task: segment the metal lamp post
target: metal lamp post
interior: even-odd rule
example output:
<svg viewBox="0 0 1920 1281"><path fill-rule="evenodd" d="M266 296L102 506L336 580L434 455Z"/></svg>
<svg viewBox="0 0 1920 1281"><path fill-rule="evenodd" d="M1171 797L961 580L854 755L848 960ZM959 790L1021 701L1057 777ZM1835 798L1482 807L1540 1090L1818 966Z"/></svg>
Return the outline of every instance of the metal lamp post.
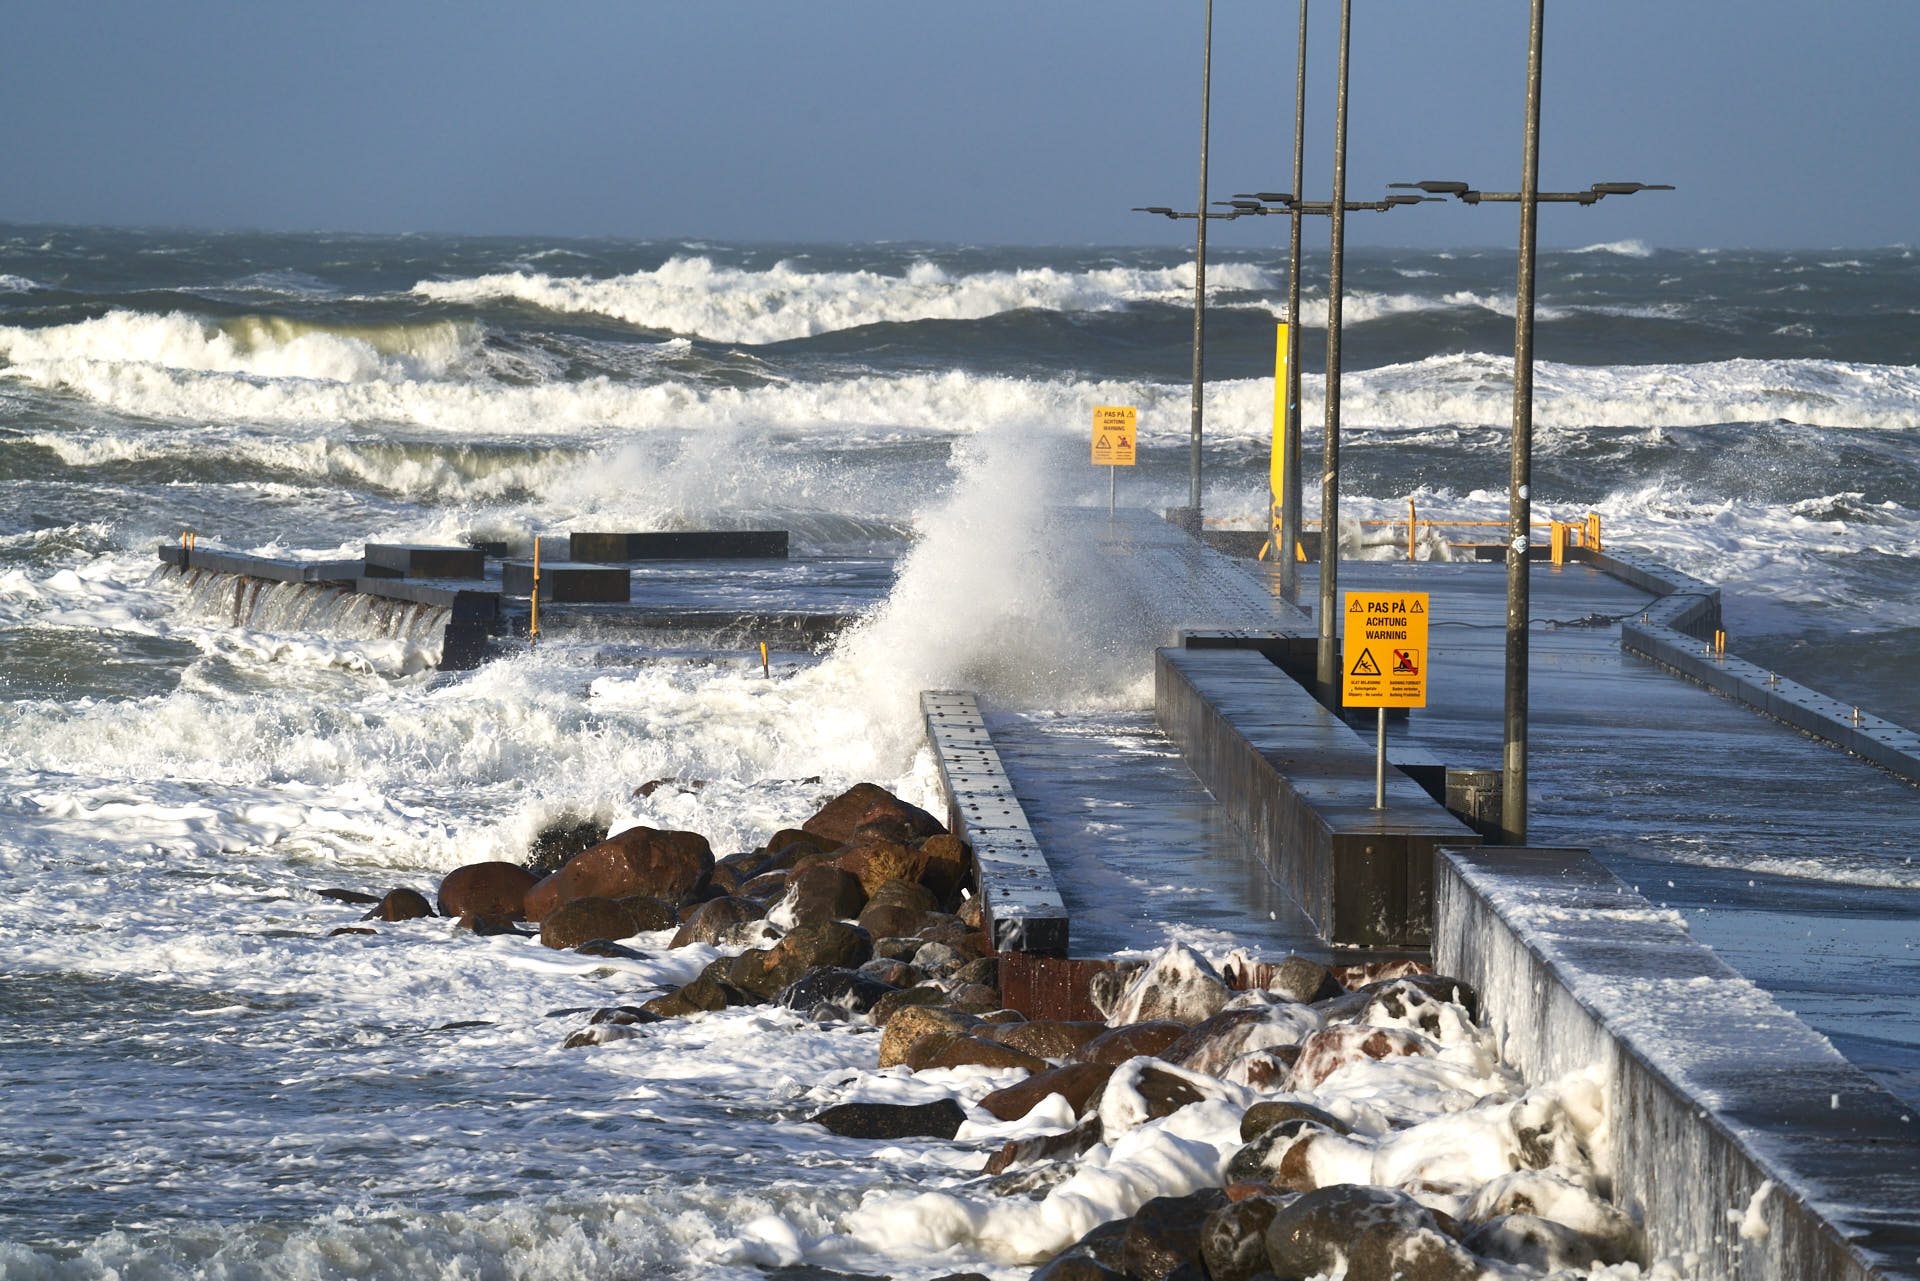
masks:
<svg viewBox="0 0 1920 1281"><path fill-rule="evenodd" d="M1483 192L1457 181L1390 184L1459 199L1468 204L1519 203L1521 212L1516 300L1515 363L1511 447L1509 537L1506 551L1507 589L1502 804L1502 840L1509 845L1525 844L1527 822L1527 742L1530 602L1529 555L1537 205L1541 202L1592 205L1608 195L1628 195L1645 190L1672 190L1671 185L1630 182L1600 182L1581 192L1539 192L1538 167L1544 0L1532 0L1522 186L1520 192Z"/></svg>

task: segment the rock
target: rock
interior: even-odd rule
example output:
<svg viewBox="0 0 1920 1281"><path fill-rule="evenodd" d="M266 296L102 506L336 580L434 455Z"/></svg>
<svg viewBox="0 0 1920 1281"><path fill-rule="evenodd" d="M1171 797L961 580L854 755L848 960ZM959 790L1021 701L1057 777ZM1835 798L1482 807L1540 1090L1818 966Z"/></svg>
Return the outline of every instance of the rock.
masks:
<svg viewBox="0 0 1920 1281"><path fill-rule="evenodd" d="M701 903L681 926L670 942L669 947L676 948L697 944L718 945L735 941L733 935L739 927L761 919L765 914L765 906L749 898L725 896Z"/></svg>
<svg viewBox="0 0 1920 1281"><path fill-rule="evenodd" d="M850 1019L865 1015L881 997L895 990L887 985L866 977L851 969L836 967L823 967L812 971L780 991L775 1004L813 1017L820 1007L830 1007L838 1019Z"/></svg>
<svg viewBox="0 0 1920 1281"><path fill-rule="evenodd" d="M998 972L999 961L996 956L986 955L975 959L962 966L952 977L956 983L977 983L997 990L999 985Z"/></svg>
<svg viewBox="0 0 1920 1281"><path fill-rule="evenodd" d="M1238 990L1262 990L1280 995L1291 1001L1309 1004L1343 995L1347 990L1328 967L1304 957L1289 955L1278 964L1262 961L1237 953L1229 960L1224 977L1229 985Z"/></svg>
<svg viewBox="0 0 1920 1281"><path fill-rule="evenodd" d="M1101 1012L1102 1016L1110 1018L1121 997L1134 977L1145 968L1144 963L1131 963L1096 971L1088 977L1088 994L1090 1003Z"/></svg>
<svg viewBox="0 0 1920 1281"><path fill-rule="evenodd" d="M870 1021L877 1026L885 1026L901 1011L909 1007L944 1007L947 1000L947 991L935 985L926 984L893 991L883 996L869 1012Z"/></svg>
<svg viewBox="0 0 1920 1281"><path fill-rule="evenodd" d="M1108 1017L1110 1027L1163 1018L1190 1026L1200 1023L1220 1011L1233 995L1209 961L1184 945L1174 944L1165 949L1127 985Z"/></svg>
<svg viewBox="0 0 1920 1281"><path fill-rule="evenodd" d="M614 941L602 938L595 938L576 945L572 950L581 955L610 959L619 959L634 960L644 959L644 954L638 950L624 946Z"/></svg>
<svg viewBox="0 0 1920 1281"><path fill-rule="evenodd" d="M1045 1276L1046 1281L1080 1281L1112 1275L1124 1277L1123 1262L1125 1239L1130 1219L1117 1219L1094 1228L1073 1244L1044 1269L1034 1274L1035 1279ZM1057 1275L1048 1270L1078 1259L1109 1271L1099 1273L1064 1272Z"/></svg>
<svg viewBox="0 0 1920 1281"><path fill-rule="evenodd" d="M921 982L924 977L907 962L888 959L884 957L878 957L859 966L858 973L898 989L910 988Z"/></svg>
<svg viewBox="0 0 1920 1281"><path fill-rule="evenodd" d="M1199 1023L1159 1053L1159 1058L1211 1075L1220 1076L1230 1063L1246 1052L1277 1046L1298 1046L1324 1025L1319 1015L1308 1006L1288 1002L1280 1005L1225 1010Z"/></svg>
<svg viewBox="0 0 1920 1281"><path fill-rule="evenodd" d="M803 847L818 853L828 853L837 848L842 842L813 834L798 828L787 828L775 832L758 852L764 859L772 860L789 851L796 851L794 847ZM790 861L780 865L781 870L793 866Z"/></svg>
<svg viewBox="0 0 1920 1281"><path fill-rule="evenodd" d="M1461 1243L1466 1250L1492 1261L1515 1265L1543 1273L1566 1269L1583 1271L1602 1261L1599 1253L1583 1234L1563 1224L1531 1215L1515 1214L1496 1217L1474 1228Z"/></svg>
<svg viewBox="0 0 1920 1281"><path fill-rule="evenodd" d="M938 834L927 838L920 844L920 852L924 861L919 881L941 904L955 903L962 889L972 885L974 878L974 864L970 846L951 834ZM969 922L973 928L979 928L981 921Z"/></svg>
<svg viewBox="0 0 1920 1281"><path fill-rule="evenodd" d="M1436 1217L1410 1196L1394 1189L1337 1183L1308 1193L1277 1210L1266 1234L1268 1265L1277 1276L1306 1277L1334 1270L1344 1262L1346 1281L1473 1281L1483 1271L1473 1257L1443 1231Z"/></svg>
<svg viewBox="0 0 1920 1281"><path fill-rule="evenodd" d="M1017 1165L1075 1157L1089 1150L1101 1141L1101 1127L1097 1118L1088 1118L1069 1132L1007 1142L987 1162L985 1173L997 1175Z"/></svg>
<svg viewBox="0 0 1920 1281"><path fill-rule="evenodd" d="M1628 1214L1561 1173L1544 1170L1518 1170L1490 1181L1473 1194L1461 1212L1468 1222L1483 1223L1502 1217L1541 1217L1579 1228L1596 1258L1607 1265L1643 1261L1644 1242L1640 1228Z"/></svg>
<svg viewBox="0 0 1920 1281"><path fill-rule="evenodd" d="M908 1065L917 1071L929 1068L951 1068L965 1066L983 1066L993 1068L1017 1068L1030 1073L1045 1072L1048 1066L1045 1061L1003 1045L975 1036L960 1036L939 1048L923 1066L916 1062L913 1052L909 1052Z"/></svg>
<svg viewBox="0 0 1920 1281"><path fill-rule="evenodd" d="M562 903L584 897L619 898L638 894L673 900L705 883L712 873L713 856L705 838L696 833L634 827L579 854L526 892L523 911L530 920L542 920Z"/></svg>
<svg viewBox="0 0 1920 1281"><path fill-rule="evenodd" d="M935 941L928 941L916 952L911 962L915 967L936 978L948 978L970 961L959 950L946 943Z"/></svg>
<svg viewBox="0 0 1920 1281"><path fill-rule="evenodd" d="M976 896L965 898L955 911L958 918L971 929L985 930L985 914L984 901Z"/></svg>
<svg viewBox="0 0 1920 1281"><path fill-rule="evenodd" d="M539 880L535 874L516 864L500 861L464 865L448 874L440 884L437 897L441 914L445 916L481 915L506 916L516 920L524 919L523 905L527 893Z"/></svg>
<svg viewBox="0 0 1920 1281"><path fill-rule="evenodd" d="M1288 1087L1291 1092L1309 1093L1344 1066L1364 1059L1378 1060L1401 1055L1433 1056L1439 1048L1424 1036L1406 1030L1355 1025L1340 1025L1310 1035L1303 1045Z"/></svg>
<svg viewBox="0 0 1920 1281"><path fill-rule="evenodd" d="M630 937L638 932L631 913L620 903L607 898L585 897L563 903L542 920L540 937L543 945L558 950L572 949L590 940L615 940Z"/></svg>
<svg viewBox="0 0 1920 1281"><path fill-rule="evenodd" d="M1077 1169L1070 1162L1053 1162L1001 1174L987 1179L981 1186L992 1195L1001 1197L1024 1196L1031 1200L1044 1200L1051 1190L1074 1175Z"/></svg>
<svg viewBox="0 0 1920 1281"><path fill-rule="evenodd" d="M878 938L875 943L876 955L910 964L913 956L925 942L917 938Z"/></svg>
<svg viewBox="0 0 1920 1281"><path fill-rule="evenodd" d="M416 891L405 888L395 888L379 901L362 919L395 922L434 916L433 909L424 896Z"/></svg>
<svg viewBox="0 0 1920 1281"><path fill-rule="evenodd" d="M737 891L739 896L746 897L765 904L771 904L784 896L788 882L788 873L783 870L771 870L742 884Z"/></svg>
<svg viewBox="0 0 1920 1281"><path fill-rule="evenodd" d="M921 913L936 913L939 909L939 903L932 892L924 886L903 881L884 881L870 895L868 901L870 906L879 905L909 908Z"/></svg>
<svg viewBox="0 0 1920 1281"><path fill-rule="evenodd" d="M637 1038L640 1034L631 1027L622 1025L602 1025L579 1030L569 1035L562 1044L563 1049L583 1048Z"/></svg>
<svg viewBox="0 0 1920 1281"><path fill-rule="evenodd" d="M1076 1061L1114 1065L1135 1057L1155 1057L1190 1029L1184 1024L1163 1020L1158 1020L1111 1028L1081 1045L1071 1056Z"/></svg>
<svg viewBox="0 0 1920 1281"><path fill-rule="evenodd" d="M1262 1093L1281 1091L1291 1078L1292 1071L1300 1052L1297 1046L1276 1046L1249 1052L1236 1058L1218 1073L1221 1079L1233 1084L1242 1085Z"/></svg>
<svg viewBox="0 0 1920 1281"><path fill-rule="evenodd" d="M1226 1177L1231 1182L1264 1182L1276 1188L1298 1192L1311 1191L1317 1183L1307 1162L1316 1137L1333 1133L1306 1119L1294 1118L1269 1127L1239 1150L1228 1162Z"/></svg>
<svg viewBox="0 0 1920 1281"><path fill-rule="evenodd" d="M1154 1197L1141 1206L1131 1220L1123 1239L1122 1270L1129 1277L1146 1281L1164 1281L1183 1264L1200 1264L1202 1231L1210 1214L1228 1204L1224 1193L1217 1188L1205 1188L1183 1197Z"/></svg>
<svg viewBox="0 0 1920 1281"><path fill-rule="evenodd" d="M525 867L535 878L551 874L576 855L606 840L609 834L608 824L598 819L583 819L568 817L550 823L538 832L529 846Z"/></svg>
<svg viewBox="0 0 1920 1281"><path fill-rule="evenodd" d="M1000 1008L999 994L995 989L979 984L955 984L948 993L948 1005L967 1012L985 1015Z"/></svg>
<svg viewBox="0 0 1920 1281"><path fill-rule="evenodd" d="M589 1024L642 1025L664 1021L662 1017L635 1006L602 1007L593 1012L589 1019Z"/></svg>
<svg viewBox="0 0 1920 1281"><path fill-rule="evenodd" d="M518 916L494 915L464 915L456 919L456 928L482 936L510 934L526 937L536 937L534 932L518 929Z"/></svg>
<svg viewBox="0 0 1920 1281"><path fill-rule="evenodd" d="M1469 984L1450 978L1428 974L1405 976L1376 983L1329 1002L1323 1002L1317 1007L1329 1024L1366 1020L1367 1011L1376 1007L1388 1011L1388 1018L1402 1019L1407 1017L1406 1011L1418 1009L1435 1001L1452 1002L1465 1010L1470 1020L1477 1019L1478 994Z"/></svg>
<svg viewBox="0 0 1920 1281"><path fill-rule="evenodd" d="M326 937L370 935L377 935L377 930L368 927L358 926L344 926L335 928L327 932Z"/></svg>
<svg viewBox="0 0 1920 1281"><path fill-rule="evenodd" d="M712 975L704 974L671 993L645 1001L641 1008L649 1013L664 1017L683 1017L699 1011L715 1011L732 1006L756 1003L753 996Z"/></svg>
<svg viewBox="0 0 1920 1281"><path fill-rule="evenodd" d="M1032 1020L981 1033L992 1039L1035 1056L1048 1059L1066 1059L1091 1040L1105 1032L1104 1024L1088 1021Z"/></svg>
<svg viewBox="0 0 1920 1281"><path fill-rule="evenodd" d="M318 897L354 905L370 905L380 902L381 896L350 889L334 888L325 888L314 891Z"/></svg>
<svg viewBox="0 0 1920 1281"><path fill-rule="evenodd" d="M1429 975L1434 972L1427 962L1411 959L1369 962L1331 967L1334 976L1347 990L1356 990L1375 983L1411 975Z"/></svg>
<svg viewBox="0 0 1920 1281"><path fill-rule="evenodd" d="M849 920L858 916L866 901L866 894L857 877L831 864L818 864L791 874L785 895L766 915L775 924L788 929L829 921Z"/></svg>
<svg viewBox="0 0 1920 1281"><path fill-rule="evenodd" d="M918 909L894 904L876 903L870 901L858 916L858 923L877 938L910 937L925 924L925 914Z"/></svg>
<svg viewBox="0 0 1920 1281"><path fill-rule="evenodd" d="M1146 1060L1130 1060L1117 1066L1099 1095L1096 1106L1108 1142L1148 1121L1165 1117L1185 1106L1203 1101L1209 1093L1179 1071L1168 1066L1156 1066Z"/></svg>
<svg viewBox="0 0 1920 1281"><path fill-rule="evenodd" d="M717 859L710 881L724 895L737 895L744 884L769 870L767 856L758 851L731 854Z"/></svg>
<svg viewBox="0 0 1920 1281"><path fill-rule="evenodd" d="M1353 1133L1350 1125L1322 1109L1296 1101L1275 1100L1258 1102L1249 1107L1242 1117L1239 1134L1243 1143L1252 1141L1284 1121L1301 1120L1311 1122L1342 1136Z"/></svg>
<svg viewBox="0 0 1920 1281"><path fill-rule="evenodd" d="M1274 1196L1256 1196L1234 1200L1229 1194L1229 1203L1213 1210L1203 1224L1200 1235L1200 1254L1211 1281L1246 1281L1267 1270L1266 1232L1276 1213L1288 1201Z"/></svg>
<svg viewBox="0 0 1920 1281"><path fill-rule="evenodd" d="M649 933L675 928L680 924L679 916L673 905L662 899L645 895L631 895L616 900L634 919L635 933Z"/></svg>
<svg viewBox="0 0 1920 1281"><path fill-rule="evenodd" d="M905 1063L908 1052L917 1039L938 1032L965 1034L980 1021L975 1016L937 1006L915 1005L893 1011L884 1021L877 1066L884 1068Z"/></svg>
<svg viewBox="0 0 1920 1281"><path fill-rule="evenodd" d="M900 800L885 789L871 783L861 783L837 796L801 825L804 833L826 839L837 845L848 843L862 824L888 818L902 820L917 836L931 836L945 831L944 827L929 814Z"/></svg>
<svg viewBox="0 0 1920 1281"><path fill-rule="evenodd" d="M877 1103L848 1103L829 1108L809 1119L836 1134L845 1137L867 1139L896 1139L912 1137L953 1138L965 1118L964 1108L951 1098L922 1105L908 1105Z"/></svg>
<svg viewBox="0 0 1920 1281"><path fill-rule="evenodd" d="M798 966L788 981L821 966L836 966L852 969L872 958L873 951L871 938L863 929L839 921L798 926L781 939L772 949L779 965Z"/></svg>
<svg viewBox="0 0 1920 1281"><path fill-rule="evenodd" d="M1063 1097L1076 1116L1080 1114L1094 1094L1103 1089L1113 1070L1111 1066L1095 1064L1070 1064L1036 1073L1026 1080L988 1094L980 1100L979 1106L1002 1121L1012 1121L1025 1116L1044 1099L1056 1094Z"/></svg>
<svg viewBox="0 0 1920 1281"><path fill-rule="evenodd" d="M1124 1273L1108 1267L1094 1259L1083 1255L1066 1255L1062 1254L1031 1274L1028 1281L1130 1281Z"/></svg>
<svg viewBox="0 0 1920 1281"><path fill-rule="evenodd" d="M886 882L918 883L926 863L925 856L918 850L896 840L870 840L849 847L835 859L836 865L858 878L864 889L870 894Z"/></svg>

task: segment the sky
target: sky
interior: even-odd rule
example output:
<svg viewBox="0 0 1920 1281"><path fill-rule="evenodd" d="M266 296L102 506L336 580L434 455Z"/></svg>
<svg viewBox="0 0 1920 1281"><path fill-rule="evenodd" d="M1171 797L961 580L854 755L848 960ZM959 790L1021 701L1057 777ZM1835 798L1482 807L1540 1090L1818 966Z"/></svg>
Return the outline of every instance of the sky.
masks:
<svg viewBox="0 0 1920 1281"><path fill-rule="evenodd" d="M1129 212L1134 205L1196 202L1204 0L975 0L962 6L875 0L528 3L86 3L9 0L0 12L10 53L0 84L0 221L385 232L427 231L768 241L915 240L1004 244L1147 244L1191 241L1191 226ZM1840 0L1822 7L1777 0L1551 0L1546 17L1541 182L1549 190L1622 179L1674 183L1679 190L1542 210L1541 243L1552 248L1636 238L1658 247L1864 247L1915 242L1920 170L1913 162L1920 119L1920 2ZM1353 5L1348 198L1373 197L1390 181L1457 177L1489 190L1519 186L1528 8L1524 0L1359 0ZM1210 197L1287 188L1291 168L1297 0L1215 0ZM1513 243L1513 207L1446 204L1370 215L1350 227L1348 242L1432 247ZM1306 194L1330 191L1338 4L1312 0ZM1216 243L1276 239L1278 219L1215 224Z"/></svg>

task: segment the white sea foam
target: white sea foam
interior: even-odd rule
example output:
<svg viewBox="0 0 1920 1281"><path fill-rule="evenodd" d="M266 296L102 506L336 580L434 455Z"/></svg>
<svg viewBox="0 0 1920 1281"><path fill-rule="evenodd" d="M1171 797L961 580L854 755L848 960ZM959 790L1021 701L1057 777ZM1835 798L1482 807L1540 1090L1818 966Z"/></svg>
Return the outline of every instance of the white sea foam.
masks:
<svg viewBox="0 0 1920 1281"><path fill-rule="evenodd" d="M0 292L13 293L23 293L45 288L30 278L14 274L0 273Z"/></svg>
<svg viewBox="0 0 1920 1281"><path fill-rule="evenodd" d="M1597 243L1565 252L1585 254L1607 254L1640 259L1651 257L1655 251L1646 241L1638 239L1627 239L1618 241Z"/></svg>
<svg viewBox="0 0 1920 1281"><path fill-rule="evenodd" d="M674 258L656 269L610 278L556 277L541 273L511 272L460 280L419 282L414 292L437 301L468 302L513 299L558 312L603 315L645 328L728 342L763 344L867 325L937 319L976 319L1016 310L1105 311L1141 301L1177 301L1192 294L1192 264L1164 269L1115 267L1074 272L1046 268L954 274L930 262L920 261L898 276L871 271L811 272L788 260L760 272L721 266L704 257ZM1277 287L1271 272L1246 264L1220 264L1209 269L1210 289L1267 291Z"/></svg>

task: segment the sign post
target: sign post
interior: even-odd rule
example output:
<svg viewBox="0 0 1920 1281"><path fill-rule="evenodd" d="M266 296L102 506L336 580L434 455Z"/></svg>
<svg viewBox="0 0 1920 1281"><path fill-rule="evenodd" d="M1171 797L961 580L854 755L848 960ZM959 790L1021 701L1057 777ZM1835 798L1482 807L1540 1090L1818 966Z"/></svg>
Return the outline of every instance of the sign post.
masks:
<svg viewBox="0 0 1920 1281"><path fill-rule="evenodd" d="M1347 592L1342 657L1344 705L1377 707L1376 789L1374 809L1384 809L1386 708L1426 706L1429 600L1428 593L1396 592Z"/></svg>
<svg viewBox="0 0 1920 1281"><path fill-rule="evenodd" d="M1118 466L1134 466L1136 462L1137 411L1135 407L1099 406L1092 410L1092 462L1096 465L1109 465L1110 471L1109 518L1113 518L1117 471Z"/></svg>

